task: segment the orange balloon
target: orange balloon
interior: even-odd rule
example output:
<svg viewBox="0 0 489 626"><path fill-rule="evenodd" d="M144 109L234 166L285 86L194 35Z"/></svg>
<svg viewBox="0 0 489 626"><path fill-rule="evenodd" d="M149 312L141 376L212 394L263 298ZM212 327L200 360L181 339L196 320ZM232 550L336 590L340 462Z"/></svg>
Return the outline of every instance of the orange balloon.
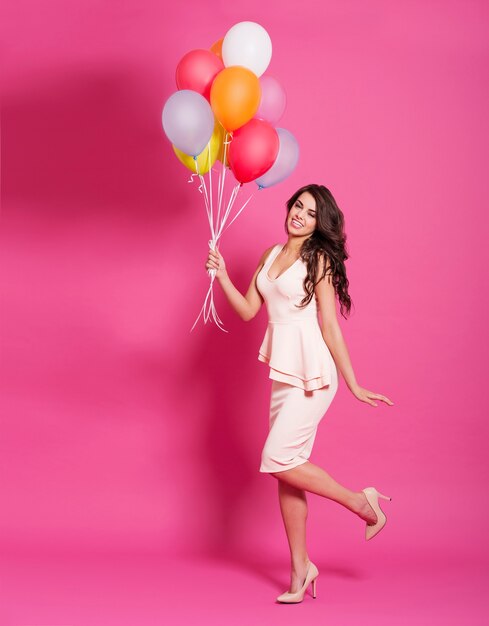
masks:
<svg viewBox="0 0 489 626"><path fill-rule="evenodd" d="M210 51L212 52L222 60L222 48L223 38L222 38L217 41L210 47Z"/></svg>
<svg viewBox="0 0 489 626"><path fill-rule="evenodd" d="M261 98L261 89L258 77L250 70L241 66L229 66L218 73L212 84L210 98L211 106L216 117L227 131L236 130L252 119L259 107Z"/></svg>

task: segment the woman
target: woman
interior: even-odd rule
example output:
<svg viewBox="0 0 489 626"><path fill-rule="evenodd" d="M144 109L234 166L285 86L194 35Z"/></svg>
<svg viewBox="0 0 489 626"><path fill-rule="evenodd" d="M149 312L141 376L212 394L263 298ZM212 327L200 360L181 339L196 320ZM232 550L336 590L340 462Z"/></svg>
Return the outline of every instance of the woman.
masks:
<svg viewBox="0 0 489 626"><path fill-rule="evenodd" d="M272 384L270 408L270 430L262 452L260 471L268 473L277 478L280 506L291 554L291 581L289 590L277 598L278 602L293 603L301 601L310 582L316 598L317 567L309 560L306 545L307 491L332 499L349 509L366 522L366 540L372 539L383 527L387 519L378 504L378 498L389 499L371 486L355 493L338 483L320 467L308 461L319 423L333 400L338 387L338 368L353 396L375 407L377 400L394 405L387 397L361 387L357 382L336 315L335 297L339 298L341 313L345 318L343 310L350 312L351 306L344 261L348 258L345 245L344 217L329 190L323 186L312 184L301 188L288 200L285 226L288 237L286 245L278 244L267 249L260 260L245 296L238 291L227 274L225 261L219 251L210 250L205 268L216 270L216 277L231 305L245 322L254 318L265 300L270 321L257 358L269 365Z"/></svg>

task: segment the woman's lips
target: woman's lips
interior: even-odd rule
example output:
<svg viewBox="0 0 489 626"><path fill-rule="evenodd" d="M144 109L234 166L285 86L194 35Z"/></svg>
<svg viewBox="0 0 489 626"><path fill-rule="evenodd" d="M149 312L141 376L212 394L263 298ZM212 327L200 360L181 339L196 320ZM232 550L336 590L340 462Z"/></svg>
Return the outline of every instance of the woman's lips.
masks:
<svg viewBox="0 0 489 626"><path fill-rule="evenodd" d="M297 228L302 228L303 225L301 223L294 219L292 219L291 222L292 225Z"/></svg>

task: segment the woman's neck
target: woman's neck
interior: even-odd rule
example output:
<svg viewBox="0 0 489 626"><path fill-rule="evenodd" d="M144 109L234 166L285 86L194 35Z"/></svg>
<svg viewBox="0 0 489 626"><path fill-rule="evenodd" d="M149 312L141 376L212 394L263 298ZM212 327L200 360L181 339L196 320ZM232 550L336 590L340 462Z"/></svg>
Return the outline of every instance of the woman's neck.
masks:
<svg viewBox="0 0 489 626"><path fill-rule="evenodd" d="M289 254L296 257L300 255L300 250L303 243L309 236L303 237L289 237L287 242L284 246L283 251L287 254Z"/></svg>

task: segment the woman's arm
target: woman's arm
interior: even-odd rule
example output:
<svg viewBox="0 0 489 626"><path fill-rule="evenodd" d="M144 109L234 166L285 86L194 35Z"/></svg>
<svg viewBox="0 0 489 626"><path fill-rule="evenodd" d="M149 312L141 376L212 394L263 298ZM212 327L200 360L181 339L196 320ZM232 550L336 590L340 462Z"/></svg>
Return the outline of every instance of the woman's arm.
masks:
<svg viewBox="0 0 489 626"><path fill-rule="evenodd" d="M256 278L259 272L262 268L269 254L273 248L273 246L264 252L252 277L248 290L244 296L239 291L232 282L226 270L226 265L222 256L218 250L209 250L209 256L206 265L206 269L216 269L216 278L221 286L227 299L232 307L244 321L248 321L254 318L259 311L263 303L263 299L256 286Z"/></svg>
<svg viewBox="0 0 489 626"><path fill-rule="evenodd" d="M331 275L329 274L330 264L328 259L326 275L318 284L315 289L315 294L318 300L318 306L320 313L322 324L322 335L347 385L351 391L358 385L345 341L342 334L341 328L337 319L335 299L335 290L332 281ZM318 272L318 277L322 275L324 262L320 257Z"/></svg>
<svg viewBox="0 0 489 626"><path fill-rule="evenodd" d="M322 334L335 362L351 392L359 399L373 406L378 406L372 399L380 399L390 405L394 404L383 395L371 392L361 387L357 382L346 343L343 337L336 313L335 296L335 291L329 271L330 264L328 259L326 275L318 284L315 289L315 294L317 298L322 324ZM318 278L322 275L324 262L321 258L318 270Z"/></svg>

